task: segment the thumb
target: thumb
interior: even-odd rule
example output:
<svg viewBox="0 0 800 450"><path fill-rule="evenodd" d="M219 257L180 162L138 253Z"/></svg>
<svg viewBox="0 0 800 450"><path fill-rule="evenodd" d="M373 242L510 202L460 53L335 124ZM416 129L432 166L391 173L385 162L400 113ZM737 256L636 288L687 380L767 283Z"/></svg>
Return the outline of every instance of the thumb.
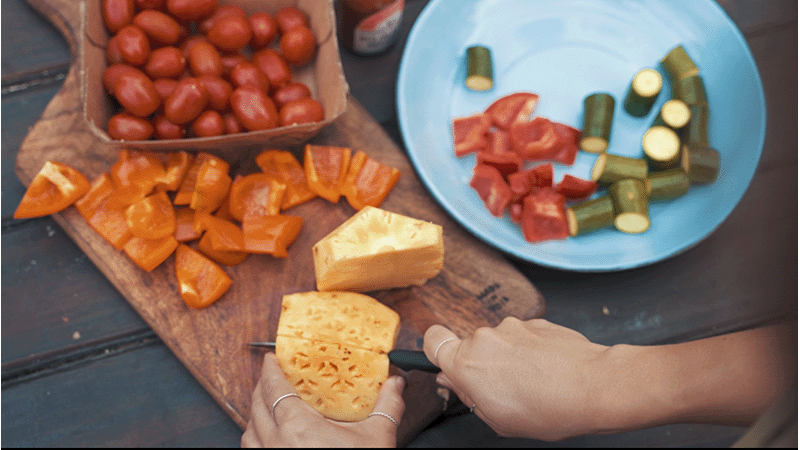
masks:
<svg viewBox="0 0 800 450"><path fill-rule="evenodd" d="M390 430L393 434L396 432L397 426L388 418L381 414L387 414L399 424L402 418L405 408L405 404L402 395L405 385L405 379L396 375L391 377L385 382L379 391L375 406L371 415L367 419L383 429Z"/></svg>

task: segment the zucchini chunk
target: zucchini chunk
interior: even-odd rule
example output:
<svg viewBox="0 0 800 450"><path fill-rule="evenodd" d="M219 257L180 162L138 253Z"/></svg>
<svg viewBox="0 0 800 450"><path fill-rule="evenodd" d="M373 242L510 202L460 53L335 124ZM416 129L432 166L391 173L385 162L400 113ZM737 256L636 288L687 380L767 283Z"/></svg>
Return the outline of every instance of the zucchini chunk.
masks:
<svg viewBox="0 0 800 450"><path fill-rule="evenodd" d="M644 184L641 180L628 178L616 182L608 189L613 202L615 213L614 226L620 231L631 234L636 234L641 233L649 229L650 224L648 200Z"/></svg>
<svg viewBox="0 0 800 450"><path fill-rule="evenodd" d="M645 68L636 73L631 83L624 101L624 109L631 115L637 117L644 117L649 113L657 98L662 89L662 78L659 72L650 68Z"/></svg>
<svg viewBox="0 0 800 450"><path fill-rule="evenodd" d="M631 178L642 180L646 179L648 174L648 165L646 160L641 158L634 158L606 153L603 153L598 156L592 169L591 176L592 180L602 184L610 184L622 179Z"/></svg>
<svg viewBox="0 0 800 450"><path fill-rule="evenodd" d="M493 87L493 67L491 55L491 51L486 47L477 45L467 48L467 74L465 84L469 89L477 91L487 91Z"/></svg>
<svg viewBox="0 0 800 450"><path fill-rule="evenodd" d="M690 106L690 119L688 125L681 130L681 138L683 143L692 146L709 146L708 128L709 114L708 106L704 104L696 104Z"/></svg>
<svg viewBox="0 0 800 450"><path fill-rule="evenodd" d="M706 92L702 78L698 75L693 75L677 80L673 80L672 86L673 88L673 97L682 100L688 105L703 104L708 104L707 99Z"/></svg>
<svg viewBox="0 0 800 450"><path fill-rule="evenodd" d="M678 167L672 169L651 173L645 181L645 186L646 192L650 200L665 200L679 197L687 193L690 187L690 182L687 174L682 168Z"/></svg>
<svg viewBox="0 0 800 450"><path fill-rule="evenodd" d="M593 153L600 153L604 151L608 148L610 138L615 105L615 100L610 94L601 92L588 95L584 100L584 112L583 125L580 143L580 148L585 151Z"/></svg>
<svg viewBox="0 0 800 450"><path fill-rule="evenodd" d="M691 110L688 104L679 99L670 99L663 104L651 127L652 126L664 125L676 130L683 128L689 121L691 117Z"/></svg>
<svg viewBox="0 0 800 450"><path fill-rule="evenodd" d="M645 158L649 166L656 170L664 170L676 166L680 159L681 147L680 139L677 133L672 129L666 126L653 126L646 131L642 139L642 147L644 151Z"/></svg>
<svg viewBox="0 0 800 450"><path fill-rule="evenodd" d="M678 80L698 74L699 70L697 66L685 50L682 45L678 45L671 50L661 61L661 64L674 82Z"/></svg>
<svg viewBox="0 0 800 450"><path fill-rule="evenodd" d="M585 201L575 205L570 206L566 210L569 232L572 237L599 229L609 227L613 225L615 216L613 202L609 194L595 199Z"/></svg>
<svg viewBox="0 0 800 450"><path fill-rule="evenodd" d="M681 153L681 166L688 176L691 183L707 184L716 180L720 167L720 156L718 151L708 146L694 145L683 145Z"/></svg>

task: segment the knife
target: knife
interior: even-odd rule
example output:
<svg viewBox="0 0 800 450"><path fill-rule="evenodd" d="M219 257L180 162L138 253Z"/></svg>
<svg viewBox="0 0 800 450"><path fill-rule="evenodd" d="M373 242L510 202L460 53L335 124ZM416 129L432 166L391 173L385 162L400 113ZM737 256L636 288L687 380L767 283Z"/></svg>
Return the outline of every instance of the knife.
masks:
<svg viewBox="0 0 800 450"><path fill-rule="evenodd" d="M437 373L441 370L431 362L428 359L422 351L402 350L393 350L388 353L388 357L391 363L404 371L417 370L430 373ZM274 348L277 344L273 342L250 342L246 344L252 347L259 347Z"/></svg>

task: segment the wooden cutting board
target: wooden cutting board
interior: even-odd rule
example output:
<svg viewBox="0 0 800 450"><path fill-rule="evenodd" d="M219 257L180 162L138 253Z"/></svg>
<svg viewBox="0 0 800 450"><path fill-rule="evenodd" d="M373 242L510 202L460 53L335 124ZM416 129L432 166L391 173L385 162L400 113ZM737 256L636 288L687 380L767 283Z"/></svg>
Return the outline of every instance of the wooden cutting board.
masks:
<svg viewBox="0 0 800 450"><path fill-rule="evenodd" d="M56 220L239 426L246 427L251 395L260 371L262 353L245 348L245 342L274 340L283 294L316 290L311 249L312 245L356 212L343 200L335 205L319 198L293 209L292 214L304 217L303 230L284 260L264 255L251 255L243 264L225 268L235 282L222 299L210 307L199 311L187 307L178 294L172 257L149 274L139 268L96 233L73 207L53 216ZM423 286L374 292L369 294L396 310L403 320L397 348L421 349L421 338L429 325L441 323L463 336L482 326L497 325L506 315L526 319L542 316L546 305L539 291L500 254L468 233L443 211L424 188L405 154L353 98L349 99L347 111L310 142L361 149L382 163L401 169L403 176L380 208L444 226L445 262L442 272ZM47 159L72 165L91 179L110 169L118 154L95 138L83 120L77 63L75 59L62 87L22 143L16 161L16 171L21 181L27 186ZM401 446L434 420L442 412L443 400L437 396L434 375L412 372L407 374L408 386L404 395L407 406L398 439ZM61 30L76 55L82 0L29 0L30 4ZM236 172L244 174L257 171L252 154L231 164Z"/></svg>

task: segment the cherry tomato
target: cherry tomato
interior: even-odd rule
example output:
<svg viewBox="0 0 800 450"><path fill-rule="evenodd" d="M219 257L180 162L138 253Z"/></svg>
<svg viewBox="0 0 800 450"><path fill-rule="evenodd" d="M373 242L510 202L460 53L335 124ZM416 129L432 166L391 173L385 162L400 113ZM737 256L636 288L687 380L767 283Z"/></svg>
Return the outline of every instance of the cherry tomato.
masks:
<svg viewBox="0 0 800 450"><path fill-rule="evenodd" d="M163 115L158 115L151 121L155 131L155 137L158 139L183 139L186 134L186 130L185 126L172 123Z"/></svg>
<svg viewBox="0 0 800 450"><path fill-rule="evenodd" d="M276 51L270 48L265 48L253 54L252 61L268 78L271 86L278 88L291 81L293 73L285 59Z"/></svg>
<svg viewBox="0 0 800 450"><path fill-rule="evenodd" d="M310 89L304 84L300 82L291 82L276 90L273 94L272 98L278 108L279 108L291 101L312 96Z"/></svg>
<svg viewBox="0 0 800 450"><path fill-rule="evenodd" d="M127 62L135 66L140 66L146 63L150 55L151 49L149 41L147 36L142 29L134 25L126 25L116 34L115 38L122 58Z"/></svg>
<svg viewBox="0 0 800 450"><path fill-rule="evenodd" d="M199 23L198 30L203 34L208 34L211 29L220 19L231 16L238 16L246 18L247 14L241 6L230 4L224 4L219 6L211 16Z"/></svg>
<svg viewBox="0 0 800 450"><path fill-rule="evenodd" d="M252 86L243 86L235 89L231 95L230 101L232 110L239 122L246 130L251 131L261 130L273 128L278 125L278 112L276 107L270 98L264 92L257 88Z"/></svg>
<svg viewBox="0 0 800 450"><path fill-rule="evenodd" d="M104 88L109 94L114 95L113 89L117 80L121 74L133 72L139 70L128 64L112 64L105 69L103 73L102 80Z"/></svg>
<svg viewBox="0 0 800 450"><path fill-rule="evenodd" d="M179 76L184 72L186 65L186 60L182 52L177 47L168 46L158 48L152 51L149 59L144 68L145 72L153 79L160 78L175 78Z"/></svg>
<svg viewBox="0 0 800 450"><path fill-rule="evenodd" d="M125 61L121 54L116 36L112 36L109 40L106 46L106 59L108 64L114 64L125 63Z"/></svg>
<svg viewBox="0 0 800 450"><path fill-rule="evenodd" d="M181 26L177 21L167 14L153 9L147 9L137 14L133 19L133 24L137 26L143 30L147 36L157 43L167 45L172 45L178 42L181 36Z"/></svg>
<svg viewBox="0 0 800 450"><path fill-rule="evenodd" d="M188 61L192 72L195 76L206 75L221 76L223 71L221 61L221 57L219 51L209 42L198 42L189 49Z"/></svg>
<svg viewBox="0 0 800 450"><path fill-rule="evenodd" d="M181 49L184 53L184 55L188 60L190 51L194 45L200 42L208 42L207 38L203 35L192 35L183 40L180 46Z"/></svg>
<svg viewBox="0 0 800 450"><path fill-rule="evenodd" d="M249 22L246 17L235 15L220 18L209 31L207 36L210 42L214 44L219 49L227 51L237 51L246 46L252 37L252 33Z"/></svg>
<svg viewBox="0 0 800 450"><path fill-rule="evenodd" d="M165 5L165 0L136 0L137 5L140 10L151 9L160 9Z"/></svg>
<svg viewBox="0 0 800 450"><path fill-rule="evenodd" d="M208 106L215 110L221 111L226 110L229 106L229 100L233 87L231 84L222 78L210 75L203 75L197 78L204 87L205 87L209 94Z"/></svg>
<svg viewBox="0 0 800 450"><path fill-rule="evenodd" d="M153 79L153 84L163 101L171 95L175 88L178 82L177 80L170 78L159 78L154 80Z"/></svg>
<svg viewBox="0 0 800 450"><path fill-rule="evenodd" d="M235 115L231 112L227 112L223 115L223 119L225 123L226 134L232 134L241 133L243 130L243 128L238 120Z"/></svg>
<svg viewBox="0 0 800 450"><path fill-rule="evenodd" d="M143 117L147 117L158 109L162 102L159 94L150 78L146 74L135 68L119 74L115 83L113 90L115 97L126 111L136 116Z"/></svg>
<svg viewBox="0 0 800 450"><path fill-rule="evenodd" d="M274 16L277 22L280 32L284 33L298 26L308 26L308 20L305 13L297 8L293 7L284 7L277 11Z"/></svg>
<svg viewBox="0 0 800 450"><path fill-rule="evenodd" d="M218 0L167 0L166 4L168 12L182 21L196 21L204 19L212 15L217 8L218 4Z"/></svg>
<svg viewBox="0 0 800 450"><path fill-rule="evenodd" d="M103 18L107 29L112 33L116 33L125 26L131 24L135 13L135 5L133 0L103 0L102 9Z"/></svg>
<svg viewBox="0 0 800 450"><path fill-rule="evenodd" d="M185 124L197 118L207 105L209 98L209 94L205 87L201 84L197 78L190 77L179 80L174 91L164 102L164 112L167 118L172 122L176 124Z"/></svg>
<svg viewBox="0 0 800 450"><path fill-rule="evenodd" d="M289 102L279 109L280 126L285 126L293 124L297 124L319 122L324 119L324 110L322 104L313 98L303 98Z"/></svg>
<svg viewBox="0 0 800 450"><path fill-rule="evenodd" d="M221 62L223 69L223 76L229 76L231 72L235 66L242 62L250 62L247 56L241 53L237 52L227 52L221 54Z"/></svg>
<svg viewBox="0 0 800 450"><path fill-rule="evenodd" d="M231 71L230 76L231 81L235 87L244 86L253 86L257 87L266 93L270 88L270 82L266 75L253 64L249 62L243 62L239 64Z"/></svg>
<svg viewBox="0 0 800 450"><path fill-rule="evenodd" d="M299 26L286 32L281 36L280 43L281 54L287 61L296 66L300 67L310 62L315 53L316 47L316 38L313 32L307 27Z"/></svg>
<svg viewBox="0 0 800 450"><path fill-rule="evenodd" d="M218 111L214 110L207 110L197 117L192 124L192 130L195 136L200 137L207 137L223 135L226 129L224 119Z"/></svg>
<svg viewBox="0 0 800 450"><path fill-rule="evenodd" d="M278 33L278 24L275 18L267 12L257 12L252 14L248 18L252 32L252 37L249 44L254 50L258 50L271 44L277 35Z"/></svg>
<svg viewBox="0 0 800 450"><path fill-rule="evenodd" d="M117 140L135 141L148 139L154 134L154 128L148 120L143 118L134 116L125 112L114 115L110 118L108 124L108 133L111 138Z"/></svg>

